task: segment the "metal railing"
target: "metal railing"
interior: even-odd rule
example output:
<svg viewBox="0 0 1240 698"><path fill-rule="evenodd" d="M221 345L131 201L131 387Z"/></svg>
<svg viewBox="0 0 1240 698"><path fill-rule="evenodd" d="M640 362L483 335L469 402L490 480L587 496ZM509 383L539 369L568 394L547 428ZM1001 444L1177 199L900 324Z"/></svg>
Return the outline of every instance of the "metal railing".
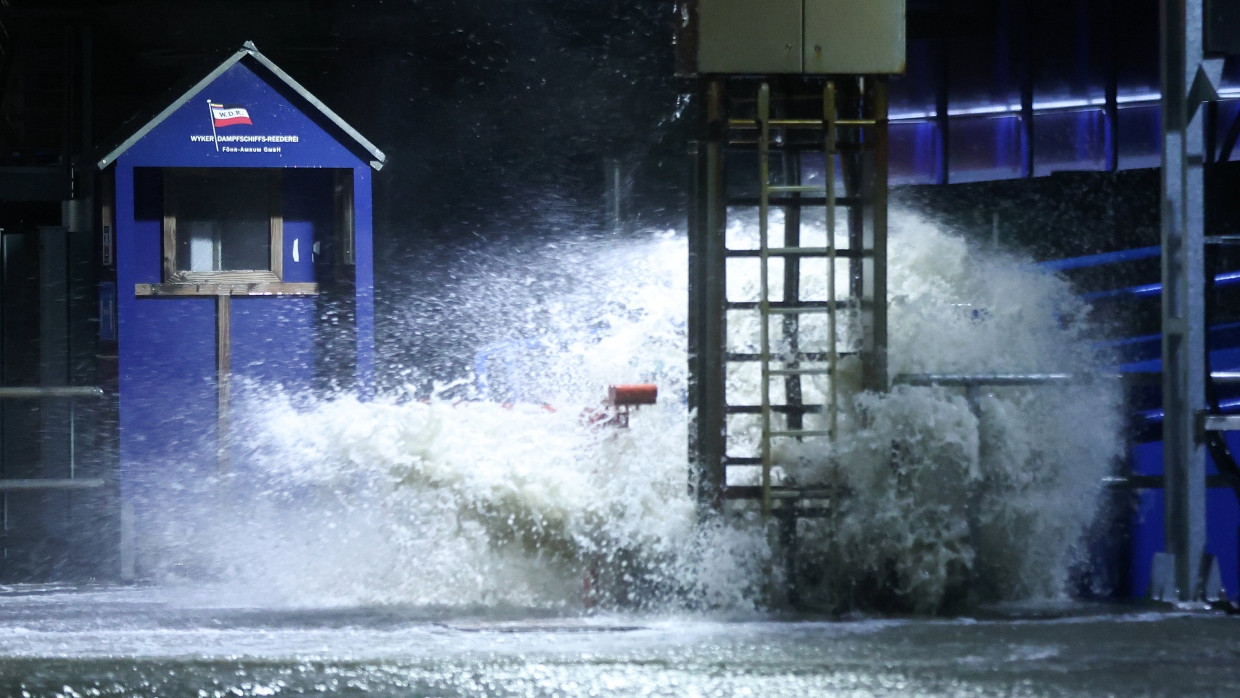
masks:
<svg viewBox="0 0 1240 698"><path fill-rule="evenodd" d="M75 397L100 398L104 396L104 392L100 387L86 386L55 386L53 387L0 387L0 399L47 398L71 398Z"/></svg>
<svg viewBox="0 0 1240 698"><path fill-rule="evenodd" d="M1129 385L1157 383L1161 375L1156 373L1126 373L1086 374L1049 372L1045 373L987 373L965 374L939 373L899 374L893 377L893 384L920 387L964 387L970 409L980 421L981 415L977 400L979 388L988 387L1043 386L1086 384L1104 381L1121 381ZM1112 488L1137 489L1162 488L1164 478L1160 475L1129 474L1103 477L1103 484ZM1240 414L1202 414L1201 431L1225 431L1240 430ZM1240 385L1240 371L1218 371L1211 373L1210 379L1219 384ZM1231 486L1232 482L1226 475L1207 476L1209 487ZM1162 421L1161 409L1136 416L1151 421Z"/></svg>
<svg viewBox="0 0 1240 698"><path fill-rule="evenodd" d="M101 478L0 478L0 493L58 490L76 490L101 488L107 483ZM105 394L101 388L93 386L9 386L0 388L0 400L11 399L45 399L102 398Z"/></svg>

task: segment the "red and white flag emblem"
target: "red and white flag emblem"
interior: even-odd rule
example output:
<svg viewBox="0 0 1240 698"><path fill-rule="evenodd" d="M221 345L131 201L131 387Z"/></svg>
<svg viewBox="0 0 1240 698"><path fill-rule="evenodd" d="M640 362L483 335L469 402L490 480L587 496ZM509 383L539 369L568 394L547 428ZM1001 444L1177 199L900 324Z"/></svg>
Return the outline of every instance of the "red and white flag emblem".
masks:
<svg viewBox="0 0 1240 698"><path fill-rule="evenodd" d="M211 102L210 109L213 120L213 124L215 128L238 125L253 125L248 112L243 106L234 104L227 105Z"/></svg>

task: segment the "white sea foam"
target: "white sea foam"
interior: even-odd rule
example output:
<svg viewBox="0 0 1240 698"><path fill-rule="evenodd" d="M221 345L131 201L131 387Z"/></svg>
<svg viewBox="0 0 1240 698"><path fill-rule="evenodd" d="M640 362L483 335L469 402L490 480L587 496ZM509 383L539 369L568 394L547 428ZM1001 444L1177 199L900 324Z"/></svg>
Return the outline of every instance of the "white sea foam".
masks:
<svg viewBox="0 0 1240 698"><path fill-rule="evenodd" d="M253 452L225 486L231 495L203 506L191 533L162 544L164 558L207 573L262 602L577 608L591 595L603 603L751 608L779 602L780 569L771 532L754 513L698 521L687 483L685 380L686 240L667 231L622 242L559 242L559 253L575 258L570 272L583 280L560 296L542 294L553 341L519 344L488 384L520 385L538 403L505 408L495 401L387 398L364 403L348 396L317 400L253 390L249 422L239 427ZM779 475L806 484L831 482L849 491L830 517L801 523L801 601L834 609L894 598L900 606L931 612L959 593L1004 600L1060 594L1080 536L1094 514L1100 479L1120 452L1117 394L1101 385L983 389L972 410L961 389L899 387L884 395L861 393L855 366L841 374L842 417L839 441L811 440L778 450ZM1105 360L1092 349L1084 308L1064 282L1012 257L972 252L965 242L912 215L896 215L891 239L890 372L1092 372ZM579 420L579 409L598 404L608 382L658 382L661 404L636 412L628 430L594 429ZM478 283L498 273L485 265L459 282L481 309L486 295L505 293ZM752 294L755 279L732 274L730 294ZM754 327L730 326L731 343L752 343ZM754 375L731 375L733 391L756 391ZM730 245L753 236L753 224L729 230ZM808 388L811 397L826 394L822 383Z"/></svg>

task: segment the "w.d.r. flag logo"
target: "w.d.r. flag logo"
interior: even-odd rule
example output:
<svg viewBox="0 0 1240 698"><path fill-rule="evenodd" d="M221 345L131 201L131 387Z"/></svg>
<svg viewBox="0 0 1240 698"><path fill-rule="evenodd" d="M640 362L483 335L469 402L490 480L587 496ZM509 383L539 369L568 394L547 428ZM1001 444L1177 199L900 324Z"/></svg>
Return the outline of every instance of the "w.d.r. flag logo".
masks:
<svg viewBox="0 0 1240 698"><path fill-rule="evenodd" d="M210 109L214 128L218 128L239 125L253 125L248 112L241 104L223 104L210 102Z"/></svg>

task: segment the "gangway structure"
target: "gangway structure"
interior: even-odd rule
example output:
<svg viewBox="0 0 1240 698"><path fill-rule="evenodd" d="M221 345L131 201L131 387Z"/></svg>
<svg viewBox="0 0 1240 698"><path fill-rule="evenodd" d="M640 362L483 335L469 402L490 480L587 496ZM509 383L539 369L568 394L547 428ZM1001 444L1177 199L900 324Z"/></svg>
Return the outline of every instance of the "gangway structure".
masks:
<svg viewBox="0 0 1240 698"><path fill-rule="evenodd" d="M778 518L786 549L795 549L796 519L826 512L834 493L823 487L804 488L781 478L781 452L789 442L836 438L840 424L840 384L846 362L867 390L886 391L887 75L904 70L904 1L798 0L770 4L703 0L687 5L679 41L681 74L693 78L701 113L690 224L690 407L695 416L690 435L696 497L703 513L722 508L728 502L757 507L764 516ZM741 228L757 229L756 239L746 239Z"/></svg>
<svg viewBox="0 0 1240 698"><path fill-rule="evenodd" d="M861 363L865 388L885 390L886 287L885 85L880 79L851 78L799 81L748 79L712 81L707 93L719 142L708 142L699 154L706 173L702 179L705 211L696 227L694 282L712 288L714 301L695 310L722 331L707 335L695 322L695 356L703 357L711 351L700 343L721 338L720 371L711 372L704 366L694 374L700 390L714 390L723 396L719 443L708 444L706 420L699 415L699 452L722 455L701 463L702 497L760 500L763 513L771 513L778 500L798 499L803 493L773 484L774 454L782 439L835 438L839 423L839 374L841 361L854 358ZM729 224L756 216L757 240L726 232ZM750 346L728 339L728 327L756 327L757 345ZM728 479L733 468L758 468L758 485L735 485L745 477ZM756 429L759 439L728 438ZM703 395L699 408L711 402Z"/></svg>

